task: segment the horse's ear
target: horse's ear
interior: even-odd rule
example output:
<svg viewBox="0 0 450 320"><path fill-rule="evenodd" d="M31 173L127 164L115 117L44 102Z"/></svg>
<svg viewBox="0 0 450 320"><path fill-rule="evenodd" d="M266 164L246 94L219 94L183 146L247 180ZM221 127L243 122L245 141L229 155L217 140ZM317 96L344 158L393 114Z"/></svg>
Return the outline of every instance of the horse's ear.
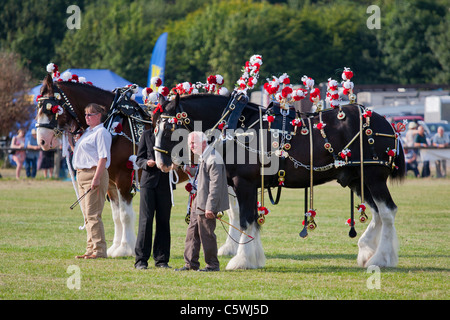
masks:
<svg viewBox="0 0 450 320"><path fill-rule="evenodd" d="M175 105L178 106L180 102L180 96L178 92L176 95L175 101Z"/></svg>
<svg viewBox="0 0 450 320"><path fill-rule="evenodd" d="M158 95L158 103L162 106L165 104L167 100L166 99L163 95Z"/></svg>
<svg viewBox="0 0 450 320"><path fill-rule="evenodd" d="M44 95L53 96L54 92L53 91L53 79L50 73L47 73L47 74L43 81L43 85L41 89L41 94Z"/></svg>

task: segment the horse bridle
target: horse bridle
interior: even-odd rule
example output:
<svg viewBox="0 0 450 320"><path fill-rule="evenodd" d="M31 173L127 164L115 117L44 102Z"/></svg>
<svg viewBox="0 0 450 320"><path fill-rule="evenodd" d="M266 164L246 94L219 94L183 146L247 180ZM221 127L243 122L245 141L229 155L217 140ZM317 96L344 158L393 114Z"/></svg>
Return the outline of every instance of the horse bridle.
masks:
<svg viewBox="0 0 450 320"><path fill-rule="evenodd" d="M64 130L59 125L57 120L58 116L58 113L53 111L55 107L59 106L71 116L77 123L79 128L77 131L72 133L75 134L82 128L82 125L68 98L60 88L56 87L57 92L52 96L45 96L37 99L38 103L37 106L37 110L42 109L42 112L48 116L50 120L49 123L41 123L37 122L35 126L37 128L41 127L53 130L54 134L57 138L61 137Z"/></svg>
<svg viewBox="0 0 450 320"><path fill-rule="evenodd" d="M159 127L160 121L165 121L162 119L168 119L167 121L172 124L172 131L176 130L176 126L180 126L182 125L190 132L194 131L193 130L190 126L190 119L187 114L183 109L181 105L179 105L180 111L175 114L175 116L173 116L161 114L160 117L157 122L155 128L155 135L158 134ZM170 152L158 146L154 146L153 149L158 152L168 155L170 154Z"/></svg>

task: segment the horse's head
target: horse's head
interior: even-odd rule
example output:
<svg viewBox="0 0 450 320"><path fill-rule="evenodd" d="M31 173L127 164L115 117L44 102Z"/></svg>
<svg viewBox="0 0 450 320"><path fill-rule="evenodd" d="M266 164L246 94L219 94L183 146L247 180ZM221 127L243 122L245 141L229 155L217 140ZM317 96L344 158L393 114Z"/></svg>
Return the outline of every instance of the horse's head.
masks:
<svg viewBox="0 0 450 320"><path fill-rule="evenodd" d="M164 172L168 172L174 165L179 165L186 161L185 156L180 157L180 151L183 150L183 155L189 155L186 142L185 146L179 142L180 137L187 139L188 131L184 128L183 124L190 123L186 113L180 111L180 98L178 94L175 99L170 101L160 101L160 105L163 111L156 115L155 113L153 120L155 124L155 147L154 145L156 163L158 168ZM181 148L176 147L181 145Z"/></svg>
<svg viewBox="0 0 450 320"><path fill-rule="evenodd" d="M37 110L38 109L36 120L37 134L37 141L43 150L49 150L58 147L60 144L61 129L63 124L67 122L67 116L63 106L64 102L50 74L47 74L46 78L43 80L43 84L41 88L41 96L38 100Z"/></svg>
<svg viewBox="0 0 450 320"><path fill-rule="evenodd" d="M153 123L155 123L155 156L157 165L162 171L169 170L172 164L180 165L182 163L188 163L191 155L187 141L188 134L192 131L205 131L214 127L223 114L224 109L227 105L229 98L225 96L212 94L195 94L186 96L180 98L177 94L176 98L168 102L160 103L162 110L158 116L153 118Z"/></svg>

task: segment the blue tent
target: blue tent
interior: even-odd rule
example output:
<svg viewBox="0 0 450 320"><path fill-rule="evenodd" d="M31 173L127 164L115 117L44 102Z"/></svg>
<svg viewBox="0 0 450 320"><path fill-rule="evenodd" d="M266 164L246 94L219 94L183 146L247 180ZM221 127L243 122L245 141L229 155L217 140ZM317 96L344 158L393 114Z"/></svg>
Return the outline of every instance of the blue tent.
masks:
<svg viewBox="0 0 450 320"><path fill-rule="evenodd" d="M114 90L116 88L123 87L133 83L123 78L111 71L107 69L68 69L60 73L62 74L67 71L80 77L85 77L87 82L88 81L92 82L94 86L110 91ZM40 94L41 85L39 85L35 87L29 92L34 102L36 100L36 96ZM143 104L142 88L139 88L137 93L135 94L135 98L136 102Z"/></svg>

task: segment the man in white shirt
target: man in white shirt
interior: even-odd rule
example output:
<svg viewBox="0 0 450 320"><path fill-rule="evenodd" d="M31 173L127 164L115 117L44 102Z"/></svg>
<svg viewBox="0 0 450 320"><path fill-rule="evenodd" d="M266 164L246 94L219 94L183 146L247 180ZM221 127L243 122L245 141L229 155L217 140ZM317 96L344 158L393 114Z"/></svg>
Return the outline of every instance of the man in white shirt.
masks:
<svg viewBox="0 0 450 320"><path fill-rule="evenodd" d="M89 126L75 145L74 153L72 162L73 166L77 171L77 179L79 195L87 194L81 202L82 209L84 214L87 234L87 245L85 254L76 256L77 259L86 259L107 258L107 251L104 228L101 217L109 182L108 168L111 161L111 157L110 152L112 140L111 134L104 127L101 121L102 116L106 114L105 108L96 104L89 104L85 110L85 116L86 122Z"/></svg>

